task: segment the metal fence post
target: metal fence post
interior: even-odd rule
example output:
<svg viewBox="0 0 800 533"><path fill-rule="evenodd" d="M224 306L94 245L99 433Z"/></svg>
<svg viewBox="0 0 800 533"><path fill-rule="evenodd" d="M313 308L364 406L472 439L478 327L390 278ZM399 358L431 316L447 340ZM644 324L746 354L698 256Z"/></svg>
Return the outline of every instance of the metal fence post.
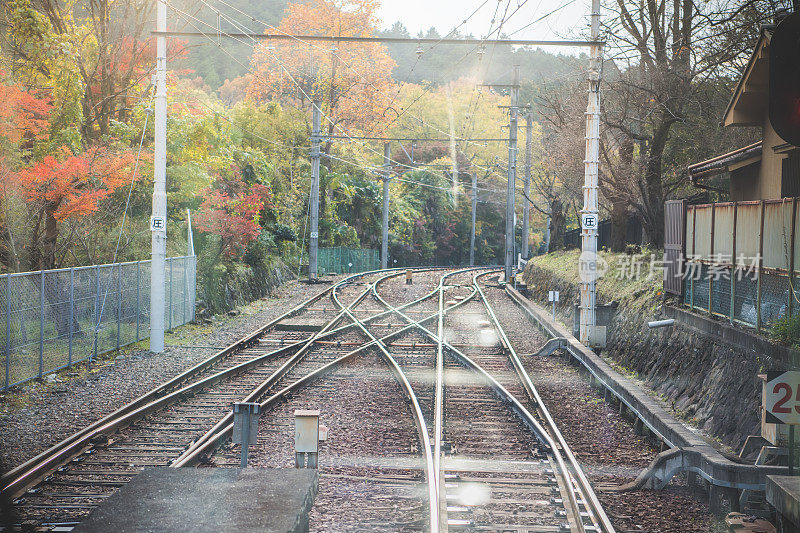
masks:
<svg viewBox="0 0 800 533"><path fill-rule="evenodd" d="M6 319L6 342L5 351L6 355L5 358L5 388L7 389L10 385L10 360L12 348L11 339L11 316L12 308L11 304L12 300L11 295L11 273L9 272L6 279L7 285Z"/></svg>
<svg viewBox="0 0 800 533"><path fill-rule="evenodd" d="M794 288L794 278L795 262L794 258L795 254L795 239L796 225L797 203L797 199L795 196L792 200L790 239L790 250L788 279L789 281L789 298L787 310L787 316L790 317L793 315L794 301L796 292Z"/></svg>
<svg viewBox="0 0 800 533"><path fill-rule="evenodd" d="M173 268L174 258L169 258L169 295L169 328L170 332L173 328L172 317L173 319Z"/></svg>
<svg viewBox="0 0 800 533"><path fill-rule="evenodd" d="M734 324L735 310L735 304L737 265L736 266L737 242L737 230L738 208L738 202L733 202L733 216L732 239L731 273L730 286L730 300L729 319L731 324Z"/></svg>
<svg viewBox="0 0 800 533"><path fill-rule="evenodd" d="M760 202L760 220L759 245L757 275L758 275L757 282L756 313L756 329L760 332L762 324L761 310L762 288L762 276L763 254L763 244L765 204L762 199Z"/></svg>
<svg viewBox="0 0 800 533"><path fill-rule="evenodd" d="M186 314L187 306L187 294L189 289L188 284L187 270L188 258L184 258L182 261L183 265L183 291L182 289L183 297L183 308L182 315L183 313L182 322L184 325L188 322Z"/></svg>
<svg viewBox="0 0 800 533"><path fill-rule="evenodd" d="M39 353L39 378L43 377L43 358L44 336L45 303L45 271L41 269L40 274L40 330Z"/></svg>
<svg viewBox="0 0 800 533"><path fill-rule="evenodd" d="M140 281L140 267L141 261L137 261L136 270L136 341L139 342L140 340Z"/></svg>
<svg viewBox="0 0 800 533"><path fill-rule="evenodd" d="M117 328L116 345L116 349L119 350L120 348L120 336L121 332L122 312L122 264L118 263L118 280L117 303Z"/></svg>
<svg viewBox="0 0 800 533"><path fill-rule="evenodd" d="M69 304L68 319L69 323L68 330L68 366L72 366L73 352L74 307L74 268L70 268L70 272L69 281L70 285L69 294Z"/></svg>
<svg viewBox="0 0 800 533"><path fill-rule="evenodd" d="M94 333L93 352L92 361L96 358L98 354L99 335L100 323L99 324L100 316L100 267L95 265L96 280L95 287L96 291L95 298L95 308Z"/></svg>
<svg viewBox="0 0 800 533"><path fill-rule="evenodd" d="M712 202L711 207L711 223L710 246L710 264L714 264L715 260L714 256L715 250L714 242L715 236L715 202ZM708 313L714 315L714 297L713 295L714 281L713 277L709 275L708 280L708 290L709 292L708 296L709 300L708 305Z"/></svg>

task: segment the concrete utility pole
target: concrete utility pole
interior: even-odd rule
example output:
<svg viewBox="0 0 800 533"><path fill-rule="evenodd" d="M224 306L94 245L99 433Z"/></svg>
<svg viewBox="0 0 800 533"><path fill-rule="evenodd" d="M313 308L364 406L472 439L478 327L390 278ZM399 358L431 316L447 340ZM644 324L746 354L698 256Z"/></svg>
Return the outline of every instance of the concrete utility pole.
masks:
<svg viewBox="0 0 800 533"><path fill-rule="evenodd" d="M602 48L600 44L592 44L590 51L590 58L588 103L586 115L586 149L585 166L584 203L581 212L581 226L582 252L579 267L581 272L580 301L580 341L585 344L590 342L591 335L596 325L596 298L598 194L599 154L599 139L601 63ZM591 29L591 39L598 42L600 34L600 0L592 0Z"/></svg>
<svg viewBox="0 0 800 533"><path fill-rule="evenodd" d="M527 260L529 257L529 234L530 212L530 186L531 176L533 132L532 133L533 123L533 118L529 109L526 118L526 157L524 181L523 218L522 232L521 253L522 257Z"/></svg>
<svg viewBox="0 0 800 533"><path fill-rule="evenodd" d="M311 148L311 168L312 172L310 216L309 263L309 280L316 280L318 277L318 245L319 205L320 161L320 152L321 118L320 102L316 101L312 105L313 114L312 121Z"/></svg>
<svg viewBox="0 0 800 533"><path fill-rule="evenodd" d="M166 234L166 117L167 110L166 101L166 37L162 34L157 37L155 89L154 186L150 227L151 231L151 277L150 300L150 351L154 353L164 352L165 298ZM157 0L157 11L156 30L160 32L166 31L167 6L165 0Z"/></svg>
<svg viewBox="0 0 800 533"><path fill-rule="evenodd" d="M390 165L391 155L390 142L384 143L384 156L383 195L382 230L381 266L382 270L388 268L388 230L389 208L389 183L391 178L390 173Z"/></svg>
<svg viewBox="0 0 800 533"><path fill-rule="evenodd" d="M517 126L519 83L519 66L515 64L511 92L511 105L509 109L510 116L509 131L509 155L506 212L505 255L505 279L508 283L513 273L515 238L514 230L516 167L517 143Z"/></svg>
<svg viewBox="0 0 800 533"><path fill-rule="evenodd" d="M476 226L477 191L477 174L473 173L472 176L472 195L471 202L472 200L471 211L471 227L470 250L470 266L474 266L475 262L475 248Z"/></svg>

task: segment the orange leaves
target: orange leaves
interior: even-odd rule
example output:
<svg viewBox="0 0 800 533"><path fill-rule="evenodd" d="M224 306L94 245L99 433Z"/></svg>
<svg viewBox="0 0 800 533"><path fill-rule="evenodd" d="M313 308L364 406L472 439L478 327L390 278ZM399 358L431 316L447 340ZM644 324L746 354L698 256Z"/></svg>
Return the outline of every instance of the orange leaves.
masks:
<svg viewBox="0 0 800 533"><path fill-rule="evenodd" d="M247 185L239 178L226 179L218 178L214 187L200 192L204 199L196 219L196 226L198 230L220 236L220 253L230 258L238 257L244 252L249 244L259 236L261 231L260 218L263 212L274 208L270 187L260 184Z"/></svg>
<svg viewBox="0 0 800 533"><path fill-rule="evenodd" d="M40 98L23 90L18 85L7 85L0 83L0 130L10 143L16 144L23 140L39 140L47 138L48 120L52 109L52 105L49 98Z"/></svg>
<svg viewBox="0 0 800 533"><path fill-rule="evenodd" d="M297 41L266 41L256 46L252 61L252 81L248 88L248 95L258 100L290 98L303 103L306 94L322 102L325 112L333 121L342 122L345 127L361 127L372 122L389 103L389 96L394 83L390 74L395 64L384 46L377 43L305 43ZM376 9L378 4L375 0L310 0L309 2L290 4L278 29L279 33L331 36L371 36L377 27Z"/></svg>
<svg viewBox="0 0 800 533"><path fill-rule="evenodd" d="M135 155L129 152L111 153L105 148L92 148L79 155L66 155L60 158L49 155L30 167L16 173L14 179L30 203L45 205L52 212L55 219L60 222L70 217L84 216L98 210L99 202L108 197L116 190L130 183Z"/></svg>

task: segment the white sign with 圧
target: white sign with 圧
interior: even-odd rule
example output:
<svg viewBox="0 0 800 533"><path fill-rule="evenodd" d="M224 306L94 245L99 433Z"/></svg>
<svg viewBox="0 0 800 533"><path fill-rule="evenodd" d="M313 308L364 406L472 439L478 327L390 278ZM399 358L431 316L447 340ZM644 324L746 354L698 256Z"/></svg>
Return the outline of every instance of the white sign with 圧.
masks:
<svg viewBox="0 0 800 533"><path fill-rule="evenodd" d="M582 229L586 230L591 229L598 229L598 218L597 214L591 213L585 213L581 215L581 225Z"/></svg>
<svg viewBox="0 0 800 533"><path fill-rule="evenodd" d="M764 407L766 411L766 422L770 423L795 425L800 424L800 371L767 372L767 380L764 391Z"/></svg>
<svg viewBox="0 0 800 533"><path fill-rule="evenodd" d="M151 216L150 221L150 231L161 231L166 229L166 224L165 217L159 216Z"/></svg>

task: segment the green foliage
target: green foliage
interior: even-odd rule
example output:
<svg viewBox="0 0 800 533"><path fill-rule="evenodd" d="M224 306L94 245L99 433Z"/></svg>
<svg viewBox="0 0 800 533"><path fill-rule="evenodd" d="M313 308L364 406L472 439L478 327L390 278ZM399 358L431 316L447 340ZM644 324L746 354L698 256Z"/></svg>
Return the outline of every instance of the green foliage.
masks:
<svg viewBox="0 0 800 533"><path fill-rule="evenodd" d="M773 338L774 338L783 344L795 347L800 347L800 315L795 314L793 315L786 315L774 321L771 326L770 332Z"/></svg>

